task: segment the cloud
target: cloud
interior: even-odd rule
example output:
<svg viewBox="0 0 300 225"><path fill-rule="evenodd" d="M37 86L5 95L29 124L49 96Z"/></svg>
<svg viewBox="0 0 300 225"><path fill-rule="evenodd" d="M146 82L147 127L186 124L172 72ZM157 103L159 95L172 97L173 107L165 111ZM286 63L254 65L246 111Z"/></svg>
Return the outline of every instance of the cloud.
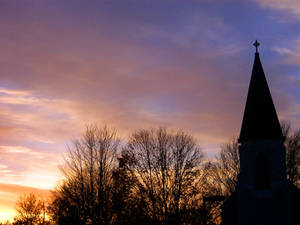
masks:
<svg viewBox="0 0 300 225"><path fill-rule="evenodd" d="M292 41L285 46L287 47L275 46L271 49L283 57L281 59L283 64L288 64L293 65L300 66L299 59L300 61L300 52L299 54L300 48L300 38L297 39Z"/></svg>
<svg viewBox="0 0 300 225"><path fill-rule="evenodd" d="M287 55L294 55L295 54L291 49L279 47L273 47L272 49L276 52L280 54Z"/></svg>
<svg viewBox="0 0 300 225"><path fill-rule="evenodd" d="M235 54L240 50L237 43L235 48L224 46L222 41L217 38L221 35L232 34L232 31L221 18L211 16L199 9L191 12L184 11L184 25L171 29L163 29L172 21L159 10L159 16L163 19L161 23L142 23L129 17L126 21L126 29L112 30L101 23L96 30L92 30L90 26L82 26L83 31L79 33L67 19L64 25L56 24L47 31L39 22L34 21L34 27L28 22L17 31L22 37L15 35L16 30L11 31L11 35L17 38L19 42L18 54L11 53L12 42L8 39L3 46L9 54L2 58L8 63L2 70L10 72L10 76L3 79L12 86L17 84L24 92L28 91L32 94L25 96L2 96L1 100L4 104L17 105L25 105L20 113L12 116L12 120L27 124L31 121L39 121L38 126L48 126L49 120L46 113L51 111L54 120L58 123L66 122L66 126L71 127L75 124L93 121L104 121L118 127L121 133L144 126L155 126L162 123L166 123L166 117L173 118L172 111L176 114L184 113L193 108L200 110L199 115L207 114L206 109L202 114L201 110L209 106L212 111L215 107L221 110L218 101L218 97L222 98L222 94L214 90L222 90L227 82L218 83L225 75L223 71L212 66L216 59L229 55ZM208 49L207 41L213 41L218 47L214 49ZM32 138L49 133L49 131L33 132ZM124 14L120 13L111 23L117 23ZM42 18L42 22L48 21L47 12ZM69 117L64 120L58 121L59 115ZM33 31L29 36L27 32L20 32L25 29ZM19 65L11 72L12 63ZM54 141L39 136L38 140ZM55 33L62 33L58 42ZM36 107L39 113L30 114ZM28 113L24 114L24 109L27 104ZM146 15L142 17L147 21L150 15ZM12 22L7 22L5 26L10 27ZM233 96L233 92L228 90L228 95ZM117 33L114 37L110 32ZM206 96L211 96L209 102ZM47 43L51 48L43 45ZM17 106L13 106L14 113ZM83 42L85 47L80 47ZM56 113L66 110L66 112Z"/></svg>
<svg viewBox="0 0 300 225"><path fill-rule="evenodd" d="M278 0L253 0L255 1L260 5L263 7L275 9L282 10L293 14L296 18L300 19L300 2L297 0L284 0L286 1ZM278 19L280 19L279 17Z"/></svg>
<svg viewBox="0 0 300 225"><path fill-rule="evenodd" d="M1 146L0 149L1 154L0 167L1 180L4 182L30 186L34 187L47 188L53 188L56 182L60 179L59 172L57 167L62 160L59 160L60 156L54 154L42 152L40 150L33 150L26 147L20 146ZM47 164L44 162L47 161Z"/></svg>

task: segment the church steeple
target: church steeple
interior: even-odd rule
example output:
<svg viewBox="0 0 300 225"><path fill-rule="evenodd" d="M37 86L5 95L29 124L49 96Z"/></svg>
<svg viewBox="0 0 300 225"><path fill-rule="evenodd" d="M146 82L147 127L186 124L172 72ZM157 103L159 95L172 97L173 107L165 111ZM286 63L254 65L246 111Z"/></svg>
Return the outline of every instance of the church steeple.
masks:
<svg viewBox="0 0 300 225"><path fill-rule="evenodd" d="M283 135L270 92L263 69L257 49L259 45L257 41L253 44L256 48L255 58L252 73L246 104L244 114L240 135L239 140L240 143L250 140L277 139L283 140Z"/></svg>
<svg viewBox="0 0 300 225"><path fill-rule="evenodd" d="M222 221L221 225L255 225L259 224L270 225L299 225L300 218L299 211L300 194L298 189L287 180L286 171L286 150L283 141L283 135L263 69L258 52L259 43L257 41L253 44L256 48L255 58L250 83L239 140L239 164L240 168L235 189L231 196L224 201L222 208Z"/></svg>

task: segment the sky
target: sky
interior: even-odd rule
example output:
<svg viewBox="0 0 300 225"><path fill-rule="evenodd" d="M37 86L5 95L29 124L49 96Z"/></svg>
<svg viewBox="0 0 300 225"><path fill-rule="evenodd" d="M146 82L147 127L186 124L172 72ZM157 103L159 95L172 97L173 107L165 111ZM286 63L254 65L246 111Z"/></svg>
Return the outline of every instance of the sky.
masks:
<svg viewBox="0 0 300 225"><path fill-rule="evenodd" d="M24 192L45 193L54 187L62 177L58 168L62 163L68 145L83 132L86 125L93 123L104 124L117 129L120 137L124 140L135 130L163 126L174 130L181 129L193 135L206 154L211 157L219 151L220 146L239 134L254 57L255 49L252 44L257 39L261 44L259 48L261 59L280 120L289 120L294 128L299 128L300 122L300 13L300 0L102 0L98 1L68 0L0 0L0 220L11 219L14 213L14 203L18 196Z"/></svg>

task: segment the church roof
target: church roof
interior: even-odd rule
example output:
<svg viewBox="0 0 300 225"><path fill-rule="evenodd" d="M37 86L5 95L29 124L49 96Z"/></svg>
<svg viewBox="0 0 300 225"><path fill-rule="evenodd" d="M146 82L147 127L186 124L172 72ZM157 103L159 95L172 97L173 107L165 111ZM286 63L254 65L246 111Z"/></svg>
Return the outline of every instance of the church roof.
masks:
<svg viewBox="0 0 300 225"><path fill-rule="evenodd" d="M275 139L283 140L283 136L281 128L267 82L260 59L258 52L255 52L255 57L249 89L245 108L241 130L239 140L240 143L250 140Z"/></svg>

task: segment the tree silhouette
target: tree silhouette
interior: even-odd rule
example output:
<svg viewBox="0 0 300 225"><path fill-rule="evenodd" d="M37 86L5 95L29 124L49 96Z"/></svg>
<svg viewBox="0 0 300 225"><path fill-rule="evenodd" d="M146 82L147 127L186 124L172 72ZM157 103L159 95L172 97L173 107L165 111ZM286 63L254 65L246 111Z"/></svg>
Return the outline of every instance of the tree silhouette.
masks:
<svg viewBox="0 0 300 225"><path fill-rule="evenodd" d="M240 162L238 150L238 142L237 138L233 138L230 142L221 146L221 152L216 156L215 160L209 162L204 166L204 170L206 174L207 181L206 182L210 189L215 191L212 191L217 194L221 194L226 196L230 196L234 192L237 181L237 175L239 174Z"/></svg>
<svg viewBox="0 0 300 225"><path fill-rule="evenodd" d="M52 193L52 200L48 208L49 214L54 224L91 224L95 225L102 224L123 225L128 224L136 225L141 224L147 225L162 224L186 224L215 225L220 224L221 206L224 200L222 196L229 197L235 190L239 168L238 142L236 138L221 147L221 151L216 158L205 163L202 151L192 136L181 131L171 132L164 128L138 130L131 135L121 149L119 139L116 135L116 131L104 126L91 125L87 127L85 133L79 138L73 141L66 156L64 165L61 169L65 178ZM299 155L300 131L291 132L287 125L283 125L283 130L286 135L287 163L287 178L296 185L299 180Z"/></svg>
<svg viewBox="0 0 300 225"><path fill-rule="evenodd" d="M31 193L29 194L20 196L18 200L17 199L16 207L17 215L14 219L14 224L18 225L19 224L26 225L30 225L45 224L45 202L38 198L35 194Z"/></svg>
<svg viewBox="0 0 300 225"><path fill-rule="evenodd" d="M300 188L300 129L298 129L293 132L291 130L291 126L289 122L282 122L282 127L283 133L286 138L285 137L286 155L286 167L287 179L293 184L299 188Z"/></svg>
<svg viewBox="0 0 300 225"><path fill-rule="evenodd" d="M132 174L137 182L136 186L137 196L144 200L146 207L146 213L151 217L152 221L156 221L163 224L181 224L181 210L187 210L190 206L190 200L198 193L197 184L197 179L200 172L200 164L203 158L203 154L199 147L191 136L183 132L172 133L162 128L155 130L140 130L136 132L130 137L127 146L123 149L123 153L131 156L133 160L131 166Z"/></svg>
<svg viewBox="0 0 300 225"><path fill-rule="evenodd" d="M80 138L73 141L73 145L69 149L68 154L65 159L65 163L61 170L65 178L61 185L52 193L54 197L51 208L53 217L56 222L60 224L109 224L113 216L111 208L113 178L113 172L116 165L116 154L119 144L119 139L117 138L115 130L110 130L107 126L101 127L95 125L91 125L86 128L85 132Z"/></svg>

